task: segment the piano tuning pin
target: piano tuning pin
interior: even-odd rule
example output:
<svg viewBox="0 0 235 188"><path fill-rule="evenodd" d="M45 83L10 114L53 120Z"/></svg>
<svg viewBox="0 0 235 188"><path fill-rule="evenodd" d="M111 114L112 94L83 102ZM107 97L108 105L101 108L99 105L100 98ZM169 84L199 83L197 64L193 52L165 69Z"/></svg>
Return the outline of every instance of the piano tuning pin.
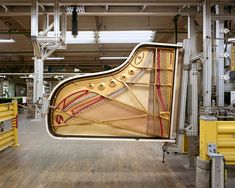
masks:
<svg viewBox="0 0 235 188"><path fill-rule="evenodd" d="M135 59L135 63L136 65L140 64L144 57L144 52L140 52L136 57Z"/></svg>
<svg viewBox="0 0 235 188"><path fill-rule="evenodd" d="M100 90L104 90L105 88L105 83L100 83L98 86L99 91Z"/></svg>
<svg viewBox="0 0 235 188"><path fill-rule="evenodd" d="M122 81L126 81L127 79L126 75L121 75L121 79Z"/></svg>
<svg viewBox="0 0 235 188"><path fill-rule="evenodd" d="M93 89L94 88L94 84L93 83L89 83L88 87L89 89Z"/></svg>
<svg viewBox="0 0 235 188"><path fill-rule="evenodd" d="M132 75L136 72L132 69L131 69L127 72L131 75Z"/></svg>
<svg viewBox="0 0 235 188"><path fill-rule="evenodd" d="M113 88L114 87L116 86L116 81L112 79L111 81L110 79L109 86Z"/></svg>

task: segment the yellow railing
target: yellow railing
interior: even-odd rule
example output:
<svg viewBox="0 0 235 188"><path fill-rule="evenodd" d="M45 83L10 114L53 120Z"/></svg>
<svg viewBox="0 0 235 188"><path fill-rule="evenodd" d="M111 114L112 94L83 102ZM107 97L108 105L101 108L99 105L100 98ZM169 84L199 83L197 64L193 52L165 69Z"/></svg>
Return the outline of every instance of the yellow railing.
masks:
<svg viewBox="0 0 235 188"><path fill-rule="evenodd" d="M216 144L216 149L217 153L224 155L225 161L226 164L231 165L235 165L235 121L217 121L216 119L212 120L201 119L200 122L200 158L204 160L209 160L209 158L207 154L208 152L208 144Z"/></svg>
<svg viewBox="0 0 235 188"><path fill-rule="evenodd" d="M0 133L0 151L1 151L8 147L13 146L17 146L18 144L18 116L17 101L15 100L11 102L13 103L8 103L0 104L0 123L5 122L3 121L11 120L11 128L5 131L1 132Z"/></svg>

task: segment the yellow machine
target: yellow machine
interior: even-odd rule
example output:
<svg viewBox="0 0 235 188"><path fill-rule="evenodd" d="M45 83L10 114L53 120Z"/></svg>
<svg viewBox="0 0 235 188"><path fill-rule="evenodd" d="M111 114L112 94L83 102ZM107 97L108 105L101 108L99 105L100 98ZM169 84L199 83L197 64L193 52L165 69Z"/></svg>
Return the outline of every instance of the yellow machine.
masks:
<svg viewBox="0 0 235 188"><path fill-rule="evenodd" d="M13 146L18 146L18 114L17 105L17 101L13 101L12 103L8 103L0 104L0 122L3 123L4 121L11 120L11 128L5 131L0 132L0 151L1 151L8 147Z"/></svg>

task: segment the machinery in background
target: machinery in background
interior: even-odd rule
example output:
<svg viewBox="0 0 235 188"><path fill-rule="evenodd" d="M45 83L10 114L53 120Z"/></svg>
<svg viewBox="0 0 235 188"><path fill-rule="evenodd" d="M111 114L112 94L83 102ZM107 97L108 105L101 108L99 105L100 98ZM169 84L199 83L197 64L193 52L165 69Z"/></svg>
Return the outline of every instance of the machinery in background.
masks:
<svg viewBox="0 0 235 188"><path fill-rule="evenodd" d="M197 42L197 38L193 16L188 16L188 38L184 42L184 66L182 82L182 86L179 125L177 142L179 147L179 152L182 153L185 146L185 137L188 138L189 167L196 167L196 187L209 187L211 181L211 187L216 187L220 188L225 186L225 164L230 165L235 165L235 120L234 95L235 88L234 75L234 44L228 43L229 29L225 28L224 21L218 17L215 22L212 22L212 9L218 15L224 13L224 5L221 0L215 6L208 0L203 1L203 53L198 47ZM198 156L196 161L194 158ZM195 166L195 161L197 162Z"/></svg>
<svg viewBox="0 0 235 188"><path fill-rule="evenodd" d="M225 54L228 60L224 66L224 75L219 75L219 80L223 80L224 82L224 87L223 91L224 95L223 100L223 105L218 105L218 91L216 91L216 85L213 87L212 92L212 106L209 114L218 118L218 120L224 121L231 120L235 120L235 46L232 45L234 44L229 44L230 47L227 49L229 49ZM201 105L198 113L202 116L206 114L207 113Z"/></svg>

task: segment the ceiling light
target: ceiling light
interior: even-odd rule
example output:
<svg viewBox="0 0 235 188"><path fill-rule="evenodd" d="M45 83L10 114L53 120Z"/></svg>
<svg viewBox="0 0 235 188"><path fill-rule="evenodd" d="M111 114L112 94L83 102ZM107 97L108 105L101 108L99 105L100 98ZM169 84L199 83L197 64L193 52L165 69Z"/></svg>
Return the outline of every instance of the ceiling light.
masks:
<svg viewBox="0 0 235 188"><path fill-rule="evenodd" d="M89 44L96 43L94 35L94 31L78 31L78 35L75 37L73 36L71 31L67 31L66 34L66 38L65 43L68 44ZM48 35L46 36L52 37L54 36L54 32L48 32Z"/></svg>
<svg viewBox="0 0 235 188"><path fill-rule="evenodd" d="M12 39L0 39L0 43L14 43L15 41L15 40L11 38Z"/></svg>
<svg viewBox="0 0 235 188"><path fill-rule="evenodd" d="M66 43L69 44L89 44L96 43L94 35L94 32L92 31L78 31L78 35L75 37L73 36L71 31L67 31L69 32L66 32Z"/></svg>
<svg viewBox="0 0 235 188"><path fill-rule="evenodd" d="M64 60L64 57L47 57L46 60ZM34 60L36 58L33 57L32 59Z"/></svg>
<svg viewBox="0 0 235 188"><path fill-rule="evenodd" d="M98 59L103 60L124 60L128 58L129 57L101 57Z"/></svg>
<svg viewBox="0 0 235 188"><path fill-rule="evenodd" d="M47 57L46 60L64 60L64 57Z"/></svg>
<svg viewBox="0 0 235 188"><path fill-rule="evenodd" d="M155 32L151 30L136 30L134 31L100 31L99 34L99 43L134 43L147 42L151 42L153 41L155 36Z"/></svg>
<svg viewBox="0 0 235 188"><path fill-rule="evenodd" d="M230 42L235 43L235 37L231 38L228 38L228 42Z"/></svg>
<svg viewBox="0 0 235 188"><path fill-rule="evenodd" d="M93 44L97 42L100 43L135 43L146 42L150 42L154 41L155 36L156 32L152 30L134 30L132 31L78 31L78 35L75 37L73 36L71 31L67 31L66 34L66 38L65 43L70 44ZM54 32L48 32L47 36L52 37L54 36Z"/></svg>

